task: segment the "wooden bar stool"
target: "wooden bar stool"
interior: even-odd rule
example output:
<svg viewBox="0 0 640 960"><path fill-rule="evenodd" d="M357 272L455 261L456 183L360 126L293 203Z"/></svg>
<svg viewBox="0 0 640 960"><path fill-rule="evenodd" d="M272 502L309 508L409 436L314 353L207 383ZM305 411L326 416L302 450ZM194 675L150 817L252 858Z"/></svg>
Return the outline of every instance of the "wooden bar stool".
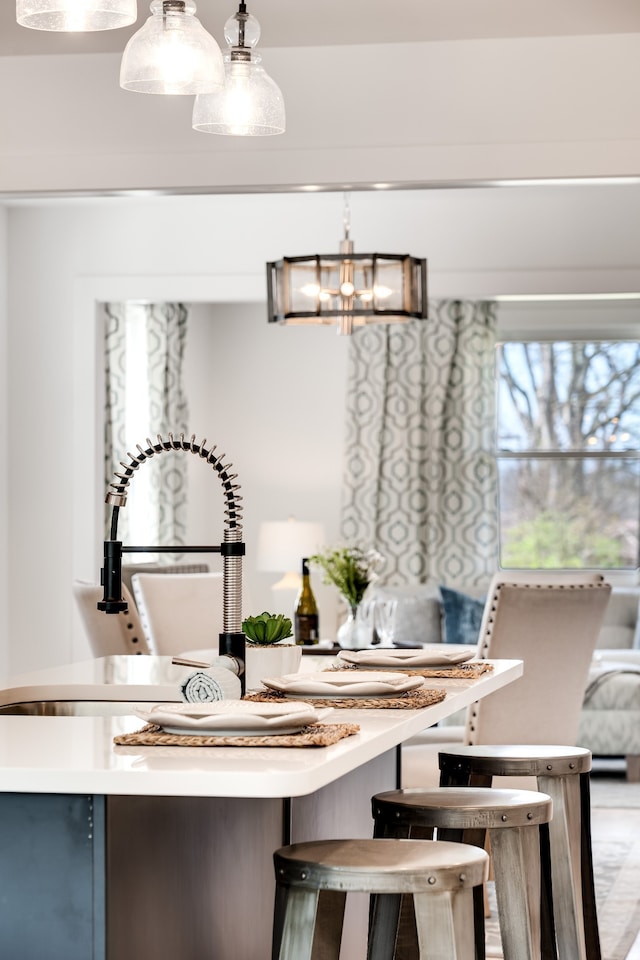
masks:
<svg viewBox="0 0 640 960"><path fill-rule="evenodd" d="M462 746L439 753L442 785L490 786L495 776L535 777L539 790L551 796L553 803L553 818L549 826L553 908L559 956L563 960L602 960L596 909L590 826L590 787L591 752L585 748L527 744L521 745Z"/></svg>
<svg viewBox="0 0 640 960"><path fill-rule="evenodd" d="M389 925L385 905L402 894L412 894L415 911L420 960L474 960L473 889L481 888L488 875L488 856L484 851L469 845L434 841L356 839L317 841L284 847L275 852L276 893L272 960L339 960L346 896L350 892L376 893L379 909L370 924L367 958L371 960L392 960L395 942L395 928Z"/></svg>
<svg viewBox="0 0 640 960"><path fill-rule="evenodd" d="M550 911L544 918L544 936L540 898L550 906L550 879L548 870L542 870L541 846L548 848L548 825L552 815L552 803L549 796L529 790L478 789L442 787L428 790L406 789L377 794L372 800L375 837L409 838L430 836L436 828L438 840L470 843L484 848L488 835L492 855L504 960L538 960L542 957L555 957ZM476 957L484 958L484 905L481 891L475 895ZM395 923L399 923L397 900Z"/></svg>

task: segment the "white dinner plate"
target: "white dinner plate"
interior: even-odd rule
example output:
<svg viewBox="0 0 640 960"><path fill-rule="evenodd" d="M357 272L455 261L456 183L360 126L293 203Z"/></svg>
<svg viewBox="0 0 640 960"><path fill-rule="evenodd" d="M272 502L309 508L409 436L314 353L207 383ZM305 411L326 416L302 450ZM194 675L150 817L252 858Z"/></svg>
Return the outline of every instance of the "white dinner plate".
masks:
<svg viewBox="0 0 640 960"><path fill-rule="evenodd" d="M394 649L353 651L343 650L337 654L337 658L348 664L354 664L361 667L372 668L418 669L424 667L435 667L454 666L465 662L473 658L475 651L442 651L435 648L425 648L423 649Z"/></svg>
<svg viewBox="0 0 640 960"><path fill-rule="evenodd" d="M335 673L328 670L316 673L306 673L291 674L275 678L263 678L263 686L281 692L288 696L309 696L338 698L376 696L393 696L423 686L423 679L419 677L410 677L395 673L369 671L359 674L355 672Z"/></svg>
<svg viewBox="0 0 640 960"><path fill-rule="evenodd" d="M157 704L150 708L136 707L135 714L147 722L159 725L166 733L229 736L262 736L272 734L287 734L299 731L309 724L318 721L330 713L330 709L318 710L308 703L265 703L237 700L226 700L209 703L171 703Z"/></svg>

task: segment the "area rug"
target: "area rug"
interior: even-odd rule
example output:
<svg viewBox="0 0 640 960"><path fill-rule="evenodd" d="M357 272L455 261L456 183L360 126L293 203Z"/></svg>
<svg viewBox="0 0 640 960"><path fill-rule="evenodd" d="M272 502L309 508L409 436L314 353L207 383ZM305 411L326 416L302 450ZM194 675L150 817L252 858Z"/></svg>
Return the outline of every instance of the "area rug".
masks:
<svg viewBox="0 0 640 960"><path fill-rule="evenodd" d="M602 960L627 960L627 955L640 933L640 784L629 784L622 778L603 778L594 776L591 783L592 805L592 838L596 895L602 955ZM489 883L489 899L492 915L486 920L487 940L487 957L502 957L496 906L494 885Z"/></svg>

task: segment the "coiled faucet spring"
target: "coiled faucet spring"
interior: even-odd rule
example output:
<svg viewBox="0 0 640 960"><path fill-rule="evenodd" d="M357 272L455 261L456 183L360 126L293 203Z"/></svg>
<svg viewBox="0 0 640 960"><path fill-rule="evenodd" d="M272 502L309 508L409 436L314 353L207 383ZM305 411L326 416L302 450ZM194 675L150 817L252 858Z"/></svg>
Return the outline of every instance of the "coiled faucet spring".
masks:
<svg viewBox="0 0 640 960"><path fill-rule="evenodd" d="M237 474L230 472L233 464L224 462L225 454L216 454L216 446L206 449L207 439L197 442L194 434L187 441L183 432L177 440L171 432L166 440L158 433L156 444L147 437L145 449L137 443L137 453L126 452L130 462L119 461L123 472L116 471L106 496L106 503L112 506L110 540L105 541L102 581L104 592L103 599L97 607L107 613L116 613L127 608L122 598L121 564L123 552L220 552L223 559L223 632L220 636L220 653L233 656L245 663L245 639L242 633L242 559L246 548L242 540L242 498L239 494L240 486L236 484ZM129 483L141 465L156 455L170 451L187 452L198 456L213 468L222 484L225 502L224 519L224 542L218 546L195 547L175 546L123 546L117 538L119 509L126 505Z"/></svg>

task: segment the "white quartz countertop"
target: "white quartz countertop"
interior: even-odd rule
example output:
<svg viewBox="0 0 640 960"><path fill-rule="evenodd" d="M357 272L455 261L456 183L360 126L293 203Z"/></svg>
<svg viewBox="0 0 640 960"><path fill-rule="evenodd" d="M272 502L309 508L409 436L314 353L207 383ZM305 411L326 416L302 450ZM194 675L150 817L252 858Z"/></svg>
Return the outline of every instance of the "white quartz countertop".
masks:
<svg viewBox="0 0 640 960"><path fill-rule="evenodd" d="M522 674L523 661L493 661L494 670L476 679L427 679L427 687L445 689L448 695L442 702L421 710L358 709L336 710L322 722L347 722L359 724L360 732L328 747L127 747L114 745L113 736L142 728L144 722L134 716L0 716L0 790L4 792L69 793L170 796L269 797L303 796L312 793L478 699L515 680ZM140 657L108 657L18 677L0 695L0 705L14 702L17 689L22 699L61 699L110 700L106 678L112 677L111 685L128 686L131 700L181 699L175 693L185 668L174 677L167 674L166 658Z"/></svg>

